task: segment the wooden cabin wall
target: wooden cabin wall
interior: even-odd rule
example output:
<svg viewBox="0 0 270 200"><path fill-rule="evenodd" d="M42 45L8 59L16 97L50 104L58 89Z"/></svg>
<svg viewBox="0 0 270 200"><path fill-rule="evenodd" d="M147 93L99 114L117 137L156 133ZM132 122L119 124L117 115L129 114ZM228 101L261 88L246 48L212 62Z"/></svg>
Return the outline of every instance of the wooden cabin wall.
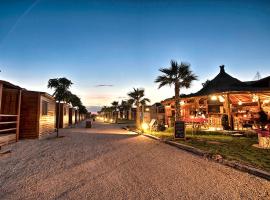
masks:
<svg viewBox="0 0 270 200"><path fill-rule="evenodd" d="M41 95L40 97L40 101L39 106L40 110L39 129L39 136L49 133L55 132L53 131L55 130L56 114L55 116L56 112L55 107L56 105L54 100L50 98L44 97L46 96ZM47 115L45 115L42 111L42 102L44 101L48 103Z"/></svg>
<svg viewBox="0 0 270 200"><path fill-rule="evenodd" d="M85 120L85 115L83 114L79 114L79 120L81 121Z"/></svg>
<svg viewBox="0 0 270 200"><path fill-rule="evenodd" d="M73 108L69 108L69 125L71 125L75 124L75 109Z"/></svg>
<svg viewBox="0 0 270 200"><path fill-rule="evenodd" d="M65 128L69 126L69 105L65 104L63 104L63 128Z"/></svg>
<svg viewBox="0 0 270 200"><path fill-rule="evenodd" d="M1 107L1 114L6 114L15 115L17 114L19 93L17 89L15 89L3 88L2 98Z"/></svg>
<svg viewBox="0 0 270 200"><path fill-rule="evenodd" d="M66 104L61 103L60 106L60 121L59 128L65 128L69 126L69 106ZM55 127L57 128L58 118L58 103L56 103L56 123Z"/></svg>
<svg viewBox="0 0 270 200"><path fill-rule="evenodd" d="M24 91L22 93L21 102L21 106L20 125L20 130L19 137L22 138L37 138L38 136L39 122L38 124L39 116L38 118L39 110L39 94L34 92Z"/></svg>
<svg viewBox="0 0 270 200"><path fill-rule="evenodd" d="M75 110L75 123L78 123L79 121L79 111L77 110Z"/></svg>
<svg viewBox="0 0 270 200"><path fill-rule="evenodd" d="M13 115L17 115L19 103L19 94L20 90L16 89L12 89L6 88L2 86L2 92L0 102L1 100L0 113L2 114ZM9 143L16 142L17 138L16 134L16 130L12 130L8 131L2 132L0 134L0 146L4 145ZM4 122L17 121L17 117L16 116L12 117L7 117L1 116L0 118L0 122ZM13 124L2 124L0 125L0 129L7 129L16 128L17 126L15 123Z"/></svg>

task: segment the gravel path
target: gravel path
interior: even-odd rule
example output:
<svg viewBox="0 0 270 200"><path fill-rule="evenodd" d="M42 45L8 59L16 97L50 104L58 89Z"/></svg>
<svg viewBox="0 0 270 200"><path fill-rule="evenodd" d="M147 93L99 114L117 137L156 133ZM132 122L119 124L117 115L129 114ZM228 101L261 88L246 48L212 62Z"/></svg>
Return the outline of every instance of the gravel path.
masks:
<svg viewBox="0 0 270 200"><path fill-rule="evenodd" d="M210 199L270 199L270 182L235 170L190 154L165 144L155 141L143 136L138 136L122 129L115 125L95 123L92 129L77 128L61 130L61 135L66 137L56 139L52 136L39 140L25 140L6 147L11 149L13 153L0 157L0 199L103 199Z"/></svg>

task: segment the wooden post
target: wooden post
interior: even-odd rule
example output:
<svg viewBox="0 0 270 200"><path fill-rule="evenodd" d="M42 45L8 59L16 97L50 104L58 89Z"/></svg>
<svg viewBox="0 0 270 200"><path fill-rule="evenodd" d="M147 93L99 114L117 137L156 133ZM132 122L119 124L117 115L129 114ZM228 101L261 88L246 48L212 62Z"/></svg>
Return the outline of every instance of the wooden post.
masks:
<svg viewBox="0 0 270 200"><path fill-rule="evenodd" d="M228 114L229 125L233 131L234 127L232 120L231 112L230 103L229 95L228 92L225 96L225 102L226 110L225 108L226 112L227 116Z"/></svg>
<svg viewBox="0 0 270 200"><path fill-rule="evenodd" d="M210 120L209 115L208 102L208 98L210 97L206 96L206 100L204 102L206 105L206 116L204 117L207 117L208 129L210 126Z"/></svg>
<svg viewBox="0 0 270 200"><path fill-rule="evenodd" d="M21 103L21 98L22 90L19 90L18 102L17 111L17 115L16 130L16 142L18 141L19 137L19 133L20 121L20 117Z"/></svg>
<svg viewBox="0 0 270 200"><path fill-rule="evenodd" d="M259 94L258 96L258 104L259 112L261 109L261 104Z"/></svg>
<svg viewBox="0 0 270 200"><path fill-rule="evenodd" d="M1 111L2 99L3 85L4 84L0 83L0 113L3 113Z"/></svg>
<svg viewBox="0 0 270 200"><path fill-rule="evenodd" d="M196 98L194 99L195 102L194 103L195 103L195 115L196 115L197 109L199 110L199 100L200 100L200 98ZM195 116L194 117L195 117Z"/></svg>

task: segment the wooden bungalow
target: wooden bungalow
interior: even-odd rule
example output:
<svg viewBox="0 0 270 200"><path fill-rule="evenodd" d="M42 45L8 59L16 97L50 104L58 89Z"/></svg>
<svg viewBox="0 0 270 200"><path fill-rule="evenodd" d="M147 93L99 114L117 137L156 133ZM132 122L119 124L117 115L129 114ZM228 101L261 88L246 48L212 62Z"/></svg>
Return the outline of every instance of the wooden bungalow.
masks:
<svg viewBox="0 0 270 200"><path fill-rule="evenodd" d="M51 133L55 131L55 123L56 119L55 104L55 99L50 95L44 92L40 92L23 90L22 93L22 97L21 101L22 103L21 108L20 125L20 129L19 138L38 138L45 134Z"/></svg>
<svg viewBox="0 0 270 200"><path fill-rule="evenodd" d="M270 76L256 81L243 82L231 76L225 72L224 66L220 66L220 73L212 80L207 83L202 89L195 93L187 95L182 95L180 103L181 111L181 116L184 121L190 121L196 118L200 118L205 119L209 128L217 130L225 128L222 124L222 118L226 116L228 123L230 129L234 129L241 130L247 128L255 128L259 111L262 110L268 113L268 117L270 117ZM172 127L174 121L175 107L173 98L162 101L162 103L165 107L165 123Z"/></svg>
<svg viewBox="0 0 270 200"><path fill-rule="evenodd" d="M77 109L75 109L75 124L79 123L79 110Z"/></svg>
<svg viewBox="0 0 270 200"><path fill-rule="evenodd" d="M56 103L56 122L55 126L57 129L58 119L59 121L59 128L65 128L69 126L69 111L70 105L66 103L60 103L60 106L59 105L59 103ZM58 113L58 111L59 107L60 107L60 113Z"/></svg>
<svg viewBox="0 0 270 200"><path fill-rule="evenodd" d="M80 122L85 120L86 119L86 115L81 113L79 113L79 120Z"/></svg>
<svg viewBox="0 0 270 200"><path fill-rule="evenodd" d="M69 110L69 125L74 125L76 122L76 112L75 114L76 108L72 107L70 107Z"/></svg>
<svg viewBox="0 0 270 200"><path fill-rule="evenodd" d="M141 109L140 115L142 120L142 122L149 123L150 123L151 119L151 111L150 113L151 109L151 106L143 106Z"/></svg>
<svg viewBox="0 0 270 200"><path fill-rule="evenodd" d="M0 81L0 147L6 144L7 144L18 141L19 135L19 128L20 122L19 118L20 114L21 98L21 93L22 89L18 86L16 86L8 82L1 80Z"/></svg>

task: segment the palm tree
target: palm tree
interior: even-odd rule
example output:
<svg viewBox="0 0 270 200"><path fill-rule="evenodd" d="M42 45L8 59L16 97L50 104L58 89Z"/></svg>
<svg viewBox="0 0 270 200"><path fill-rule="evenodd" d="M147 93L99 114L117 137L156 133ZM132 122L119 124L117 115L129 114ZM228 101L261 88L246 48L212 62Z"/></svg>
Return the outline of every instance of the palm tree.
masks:
<svg viewBox="0 0 270 200"><path fill-rule="evenodd" d="M141 106L146 104L146 102L150 102L151 101L147 98L144 98L145 94L143 93L145 92L144 89L142 89L136 88L138 89L133 88L133 91L128 93L128 95L130 98L129 102L132 104L134 104L136 107L136 127L139 128L140 126L140 115L139 117L140 112L140 108Z"/></svg>
<svg viewBox="0 0 270 200"><path fill-rule="evenodd" d="M120 105L120 109L122 113L122 116L120 117L124 118L123 115L125 116L125 119L128 119L128 113L131 106L128 101L122 100L122 101Z"/></svg>
<svg viewBox="0 0 270 200"><path fill-rule="evenodd" d="M54 90L53 96L54 96L56 101L58 101L58 115L57 132L57 137L59 137L59 133L60 117L60 102L63 101L69 101L71 92L70 93L69 89L73 83L69 80L67 78L63 77L64 78L59 78L49 79L47 88L55 89Z"/></svg>
<svg viewBox="0 0 270 200"><path fill-rule="evenodd" d="M127 102L129 110L128 108L128 115L127 119L130 120L132 120L132 112L133 100L131 99L130 98Z"/></svg>
<svg viewBox="0 0 270 200"><path fill-rule="evenodd" d="M118 112L119 104L117 101L114 101L110 104L112 105L113 115L115 115L115 123L117 123L118 116Z"/></svg>
<svg viewBox="0 0 270 200"><path fill-rule="evenodd" d="M168 68L161 68L159 71L163 73L163 75L157 77L155 81L157 83L159 83L159 88L160 88L166 85L170 85L168 86L174 85L175 95L175 106L176 110L175 115L175 121L180 120L181 116L180 107L180 89L183 88L190 88L192 81L197 80L197 76L190 70L190 65L186 63L181 62L179 65L175 60L171 60L171 66Z"/></svg>

